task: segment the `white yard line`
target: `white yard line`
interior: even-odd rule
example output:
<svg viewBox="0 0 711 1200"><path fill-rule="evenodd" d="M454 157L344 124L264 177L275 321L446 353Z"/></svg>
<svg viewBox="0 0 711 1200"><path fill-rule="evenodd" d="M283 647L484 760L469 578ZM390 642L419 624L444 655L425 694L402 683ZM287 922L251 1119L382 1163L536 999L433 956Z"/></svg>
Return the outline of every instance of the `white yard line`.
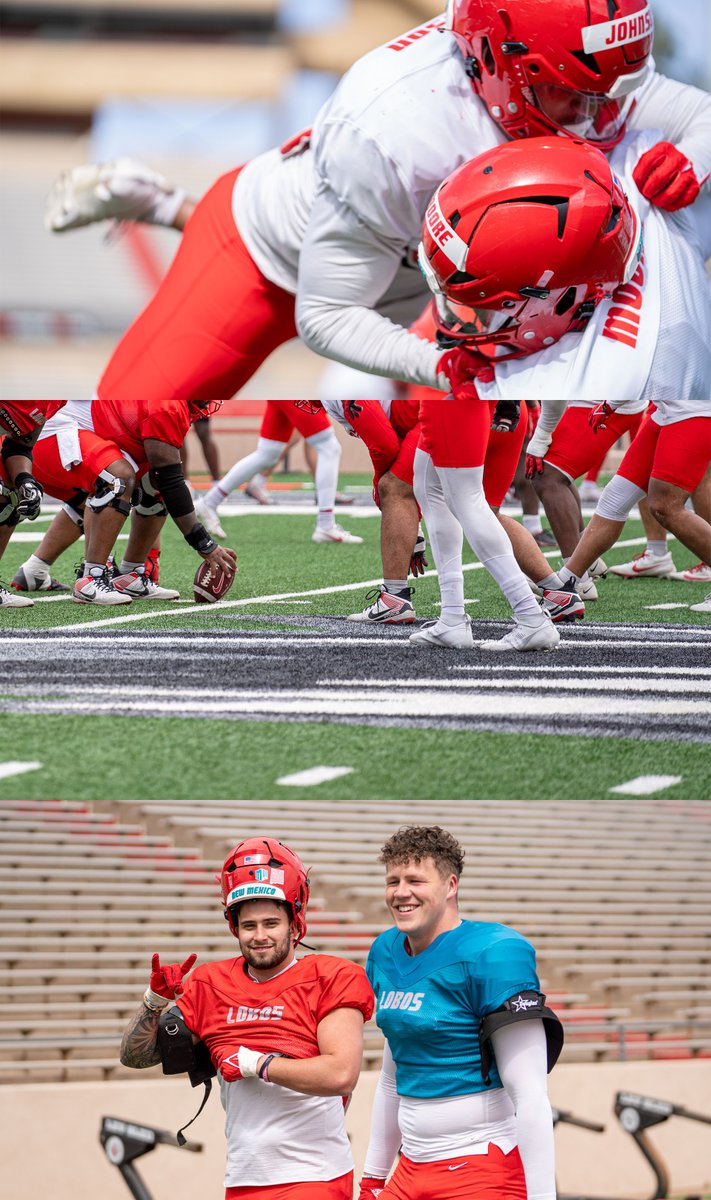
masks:
<svg viewBox="0 0 711 1200"><path fill-rule="evenodd" d="M307 787L316 786L325 782L329 782L354 772L353 767L331 767L320 765L291 774L280 777L276 780L277 785Z"/></svg>
<svg viewBox="0 0 711 1200"><path fill-rule="evenodd" d="M377 706L374 710L372 687L348 694L339 689L261 690L234 692L223 699L202 695L197 703L185 702L182 711L199 708L200 717L261 713L300 718L310 715L331 718L336 714L340 717L447 718L482 718L482 694L423 690L379 692ZM585 716L611 718L620 716L680 718L686 716L711 716L711 700L707 703L674 697L670 700L642 697L607 696L585 696ZM580 696L559 694L548 696L520 693L516 696L515 719L527 716L541 719L567 716L580 717ZM144 688L141 699L122 697L120 703L121 712L149 715L179 715L181 708L174 691L168 699L159 699ZM71 699L65 697L27 702L25 712L96 712L96 697L75 696ZM510 695L487 695L485 717L510 717L512 713ZM116 701L116 692L110 692L110 698Z"/></svg>
<svg viewBox="0 0 711 1200"><path fill-rule="evenodd" d="M219 601L217 605L197 605L193 603L188 606L165 608L148 612L132 613L63 627L65 631L81 631L123 624L133 624L143 620L157 619L167 614L171 616L180 615L207 616L217 611L254 605L272 603L323 595L333 595L377 586L382 583L382 575L374 579L329 587ZM622 548L646 544L646 538L636 538L615 543ZM464 564L464 572L483 569L480 562ZM560 556L558 550L544 552L544 557L549 559ZM434 570L425 571L425 577L436 577L438 573Z"/></svg>
<svg viewBox="0 0 711 1200"><path fill-rule="evenodd" d="M685 678L689 676L711 676L711 668L697 667L682 667L651 665L647 667L592 666L574 665L540 666L536 665L536 676L539 677L544 674L575 673L582 675L593 674L597 677L603 674L621 674L626 676L641 675L650 675L655 678L659 675L678 675ZM530 673L530 666L521 666L497 663L487 664L452 665L450 671L471 672L481 672L486 666L498 672L511 673Z"/></svg>
<svg viewBox="0 0 711 1200"><path fill-rule="evenodd" d="M37 770L42 768L43 764L37 761L12 761L0 762L0 779L8 778Z"/></svg>
<svg viewBox="0 0 711 1200"><path fill-rule="evenodd" d="M666 789L681 782L683 777L677 776L647 775L649 776L640 776L614 787L608 789L611 794L649 795Z"/></svg>
<svg viewBox="0 0 711 1200"><path fill-rule="evenodd" d="M505 679L477 678L457 679L423 678L419 676L407 679L369 679L369 686L375 689L400 688L466 689L471 688L520 690L518 689L582 691L588 693L593 691L648 692L652 682L648 679L553 679L542 679L532 673L528 678ZM655 693L688 694L692 692L700 698L711 694L711 680L666 679L654 682ZM324 686L351 688L363 687L363 679L335 679L329 678L318 681Z"/></svg>
<svg viewBox="0 0 711 1200"><path fill-rule="evenodd" d="M690 604L688 603L660 603L662 604L648 605L644 606L645 610L650 611L672 610L677 609L684 609L689 608Z"/></svg>

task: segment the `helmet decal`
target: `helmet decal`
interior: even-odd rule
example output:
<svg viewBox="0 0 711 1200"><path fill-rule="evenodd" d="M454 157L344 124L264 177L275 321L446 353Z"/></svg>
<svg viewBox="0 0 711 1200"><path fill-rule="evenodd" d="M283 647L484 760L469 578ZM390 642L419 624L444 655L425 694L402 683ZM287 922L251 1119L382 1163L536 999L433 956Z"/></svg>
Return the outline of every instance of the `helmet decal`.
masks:
<svg viewBox="0 0 711 1200"><path fill-rule="evenodd" d="M284 903L289 906L292 920L296 928L295 944L302 940L306 932L305 916L310 892L308 872L297 855L280 841L269 837L255 837L240 842L225 860L219 878L221 894L225 912L231 931L237 936L234 908L245 901L265 899Z"/></svg>

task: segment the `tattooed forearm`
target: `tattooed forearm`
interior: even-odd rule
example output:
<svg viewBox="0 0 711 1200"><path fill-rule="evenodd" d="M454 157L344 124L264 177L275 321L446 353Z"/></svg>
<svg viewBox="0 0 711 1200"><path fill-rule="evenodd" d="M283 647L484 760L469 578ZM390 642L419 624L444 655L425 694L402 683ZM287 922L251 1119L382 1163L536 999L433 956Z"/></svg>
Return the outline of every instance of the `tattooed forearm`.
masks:
<svg viewBox="0 0 711 1200"><path fill-rule="evenodd" d="M143 1003L130 1021L123 1036L120 1051L120 1061L122 1065L137 1069L144 1069L161 1062L156 1043L160 1012L149 1011Z"/></svg>

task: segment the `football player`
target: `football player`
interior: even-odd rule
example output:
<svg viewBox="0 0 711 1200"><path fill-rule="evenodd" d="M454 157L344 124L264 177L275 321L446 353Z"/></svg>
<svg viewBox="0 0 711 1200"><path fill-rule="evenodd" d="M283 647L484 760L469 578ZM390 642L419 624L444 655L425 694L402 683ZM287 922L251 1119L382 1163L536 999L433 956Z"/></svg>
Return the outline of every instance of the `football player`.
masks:
<svg viewBox="0 0 711 1200"><path fill-rule="evenodd" d="M445 390L466 367L466 354L441 351L403 328L421 311L426 293L415 263L421 223L435 187L454 167L499 142L542 132L582 134L609 149L623 134L626 122L663 131L639 166L642 185L658 204L676 208L692 202L710 166L711 100L699 91L664 79L651 70L652 18L648 0L567 0L555 5L519 0L510 13L504 0L452 0L447 17L431 21L363 57L347 72L309 130L222 177L195 208L160 292L121 341L98 390L116 400L135 394L232 396L274 349L299 333L313 350L361 369ZM50 226L60 230L103 217L131 215L126 177L119 163L67 177L50 214ZM141 184L140 212L151 221L178 223L185 200L160 184Z"/></svg>
<svg viewBox="0 0 711 1200"><path fill-rule="evenodd" d="M35 520L40 512L43 489L33 473L33 450L43 427L47 420L65 405L65 401L15 401L0 403L0 559L3 554L15 527L21 520ZM31 607L33 602L27 598L14 595L0 583L0 608L20 608Z"/></svg>
<svg viewBox="0 0 711 1200"><path fill-rule="evenodd" d="M373 1013L373 994L362 967L332 955L312 954L297 957L296 950L306 932L306 913L309 896L308 873L295 853L274 838L256 837L240 842L225 860L220 878L224 914L239 945L239 956L198 966L187 981L183 978L197 958L192 954L183 963L162 967L156 953L143 1003L125 1032L121 1049L122 1064L141 1069L161 1061L157 1042L160 1013L175 1000L189 1039L203 1042L221 1078L221 1097L226 1113L227 1160L225 1200L353 1200L353 1161L344 1125L344 1101L357 1083L362 1058L363 1024Z"/></svg>
<svg viewBox="0 0 711 1200"><path fill-rule="evenodd" d="M453 836L436 825L403 827L383 845L380 861L385 866L385 901L395 926L375 939L365 967L376 997L376 1020L387 1041L373 1108L370 1139L358 1200L411 1200L414 1196L451 1200L473 1200L477 1196L555 1200L553 1125L545 1078L562 1050L563 1030L540 990L533 946L514 930L498 923L463 920L458 912L458 891L465 853ZM401 1146L403 1152L389 1184L385 1182Z"/></svg>
<svg viewBox="0 0 711 1200"><path fill-rule="evenodd" d="M221 403L200 398L189 401L178 395L156 399L138 392L121 400L101 389L94 401L70 401L63 416L66 421L97 435L103 441L119 448L122 457L115 467L99 476L100 485L91 502L94 517L86 533L85 575L74 583L73 598L78 603L108 604L127 603L133 598L147 598L146 561L159 539L160 530L168 514L172 517L187 542L200 556L231 575L236 569L236 552L218 546L198 520L182 468L180 450L192 422L218 409ZM110 576L106 562L130 509L137 480L136 509L140 519L133 522L119 577Z"/></svg>
<svg viewBox="0 0 711 1200"><path fill-rule="evenodd" d="M653 494L664 494L665 521L692 549L708 551L708 526L682 507L689 491L699 483L708 464L711 379L711 308L702 244L692 208L670 218L643 199L632 178L654 134L626 139L612 154L611 162L630 192L629 199L606 158L586 143L568 140L508 144L463 166L438 190L425 223L422 258L440 300L441 325L473 350L483 352L475 387L456 389L465 420L476 421L477 404L466 405L466 395L492 400L541 399L541 417L528 449L533 471L549 446L552 432L570 398L591 399L606 394L610 401L590 415L595 426L606 423L617 404L630 399L654 400L673 426L684 417L698 421L661 439L667 445L689 441L689 446L664 466ZM561 614L584 571L564 568L557 574L568 585L543 602L552 615ZM617 336L616 316L624 298L635 315L635 338ZM651 446L649 430L665 421L656 414L642 428L632 447ZM604 516L623 521L619 489L611 509L605 501ZM422 455L423 488L438 463ZM634 478L641 488L648 460L635 459ZM432 414L436 437L448 436L439 432L446 409ZM586 568L599 556L588 552ZM456 212L457 234L450 222ZM646 250L641 259L643 228Z"/></svg>

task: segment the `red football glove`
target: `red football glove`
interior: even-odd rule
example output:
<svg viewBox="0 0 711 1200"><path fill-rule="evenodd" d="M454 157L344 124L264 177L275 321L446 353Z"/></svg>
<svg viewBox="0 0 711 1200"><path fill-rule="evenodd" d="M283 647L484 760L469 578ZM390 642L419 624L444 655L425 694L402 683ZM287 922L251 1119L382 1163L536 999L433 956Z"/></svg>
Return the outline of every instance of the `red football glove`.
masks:
<svg viewBox="0 0 711 1200"><path fill-rule="evenodd" d="M416 577L425 573L425 568L429 565L426 556L426 540L422 534L418 534L411 557L409 573Z"/></svg>
<svg viewBox="0 0 711 1200"><path fill-rule="evenodd" d="M159 954L155 953L152 957L152 966L149 987L152 993L167 1000L173 1000L183 992L182 983L184 977L192 968L197 958L195 953L189 955L187 959L181 964L175 963L161 966Z"/></svg>
<svg viewBox="0 0 711 1200"><path fill-rule="evenodd" d="M633 172L634 181L642 195L657 207L667 211L676 211L689 205L695 201L702 185L695 175L693 166L687 157L672 144L662 140L641 156Z"/></svg>
<svg viewBox="0 0 711 1200"><path fill-rule="evenodd" d="M531 439L535 432L537 427L541 412L540 406L536 403L526 402L527 406L527 440Z"/></svg>
<svg viewBox="0 0 711 1200"><path fill-rule="evenodd" d="M544 459L527 453L525 460L525 477L530 480L534 478L534 476L543 474L544 466Z"/></svg>
<svg viewBox="0 0 711 1200"><path fill-rule="evenodd" d="M360 1190L358 1200L373 1200L379 1196L384 1189L386 1181L382 1179L370 1177L363 1177L360 1184Z"/></svg>
<svg viewBox="0 0 711 1200"><path fill-rule="evenodd" d="M607 428L607 422L610 416L614 415L615 410L605 401L604 401L592 410L589 417L589 424L594 433Z"/></svg>
<svg viewBox="0 0 711 1200"><path fill-rule="evenodd" d="M466 398L471 399L479 399L475 384L477 378L484 382L492 382L494 378L494 371L491 363L478 352L464 347L458 347L448 350L441 356L436 365L437 374L444 374L448 381L450 390L456 399Z"/></svg>

